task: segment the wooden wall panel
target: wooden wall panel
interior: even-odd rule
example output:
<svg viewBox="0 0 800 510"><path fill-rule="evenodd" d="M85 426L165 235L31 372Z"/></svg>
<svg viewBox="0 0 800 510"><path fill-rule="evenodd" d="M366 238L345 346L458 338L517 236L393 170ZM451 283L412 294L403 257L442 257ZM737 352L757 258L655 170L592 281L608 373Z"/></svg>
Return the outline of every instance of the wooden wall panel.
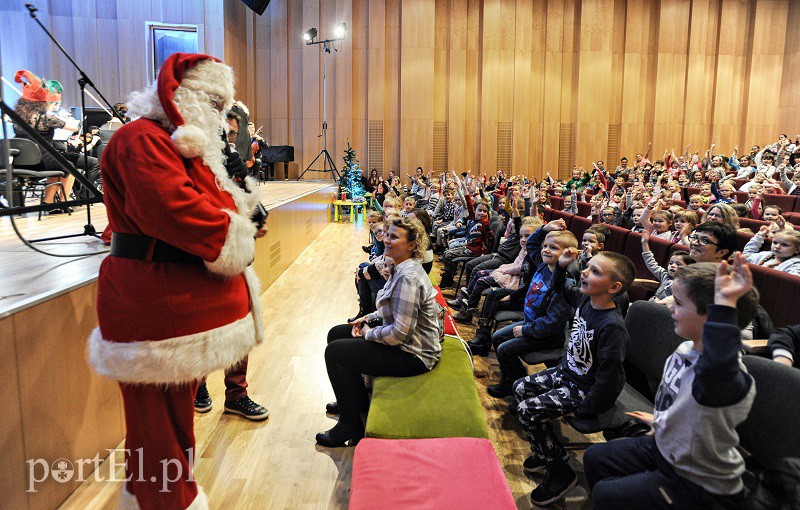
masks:
<svg viewBox="0 0 800 510"><path fill-rule="evenodd" d="M793 23L787 25L785 36L784 55L780 94L778 125L782 131L788 132L793 137L800 132L800 46L796 42L796 31ZM800 19L800 2L791 2L788 9L788 19L795 20Z"/></svg>
<svg viewBox="0 0 800 510"><path fill-rule="evenodd" d="M406 0L401 3L401 26L400 83L400 165L398 172L404 177L418 166L428 169L432 167L433 159L434 78L434 32L435 2L428 0Z"/></svg>
<svg viewBox="0 0 800 510"><path fill-rule="evenodd" d="M307 28L316 27L321 37L329 37L338 22L348 23L349 35L328 58L328 147L338 166L347 141L354 145L362 162L369 161L367 129L371 121L383 126L382 160L385 173L391 170L405 174L419 165L430 169L433 159L433 122L447 122L448 168L493 173L498 161L498 126L511 126L511 164L514 172L534 176L568 171L574 163L585 167L610 155L632 158L653 140L652 158L660 159L665 148L705 150L713 140L725 154L733 147L772 141L778 132L800 132L800 55L789 19L800 17L800 3L783 0L292 0L272 3L260 18L238 1L152 0L147 1L51 0L39 4L40 17L94 78L109 98L116 100L145 85L145 20L199 24L205 52L225 58L237 71L239 97L250 107L252 118L272 144L294 144L297 164L304 169L319 152L322 115L321 48L305 46L299 38ZM21 67L64 81L66 105L76 104L75 73L58 53L40 51L50 45L19 4L3 3L0 10L6 21L25 29L0 33L6 78Z"/></svg>

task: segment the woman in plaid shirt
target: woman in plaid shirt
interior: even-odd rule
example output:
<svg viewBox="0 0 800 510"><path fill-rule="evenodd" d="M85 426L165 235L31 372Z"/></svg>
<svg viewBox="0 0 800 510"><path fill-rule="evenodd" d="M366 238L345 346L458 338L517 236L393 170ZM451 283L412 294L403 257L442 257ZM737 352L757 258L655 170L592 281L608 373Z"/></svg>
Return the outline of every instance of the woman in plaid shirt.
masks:
<svg viewBox="0 0 800 510"><path fill-rule="evenodd" d="M376 302L377 311L344 325L336 326L329 331L325 359L328 373L337 401L326 406L329 413L340 413L340 421L331 429L316 435L317 444L328 447L338 447L355 444L364 436L364 423L361 415L369 410L368 392L361 375L403 377L422 374L432 369L438 361L441 352L440 337L441 331L437 316L438 306L435 299L436 294L421 264L421 259L427 247L427 237L420 220L398 219L393 221L384 240L385 256L392 259L395 265L383 289L378 292Z"/></svg>

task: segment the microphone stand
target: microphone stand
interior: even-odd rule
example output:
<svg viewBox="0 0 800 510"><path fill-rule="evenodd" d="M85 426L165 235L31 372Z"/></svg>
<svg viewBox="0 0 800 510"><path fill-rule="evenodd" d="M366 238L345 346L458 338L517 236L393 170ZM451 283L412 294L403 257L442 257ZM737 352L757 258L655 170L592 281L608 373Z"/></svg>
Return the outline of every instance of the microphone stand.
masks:
<svg viewBox="0 0 800 510"><path fill-rule="evenodd" d="M97 88L92 81L57 40L40 21L36 14L38 10L33 4L25 4L29 14L56 46L76 69L80 77L77 81L80 90L81 98L83 142L84 172L88 186L80 178L81 186L86 187L91 198L96 198L102 201L102 194L96 187L94 182L89 182L88 161L88 149L85 136L87 127L87 116L85 106L85 98L86 92L85 88L88 84L106 104L111 112L115 116L124 124L126 120L113 107L110 103ZM83 235L100 237L91 222L91 203L97 203L91 201L86 203L87 209L87 223L84 227L84 231ZM66 202L69 197L64 197Z"/></svg>

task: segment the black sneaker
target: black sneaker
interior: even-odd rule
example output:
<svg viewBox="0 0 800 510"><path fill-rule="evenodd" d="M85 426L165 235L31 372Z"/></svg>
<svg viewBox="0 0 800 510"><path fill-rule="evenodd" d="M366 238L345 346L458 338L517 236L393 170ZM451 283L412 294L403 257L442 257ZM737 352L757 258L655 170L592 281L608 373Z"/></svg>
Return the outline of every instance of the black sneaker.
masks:
<svg viewBox="0 0 800 510"><path fill-rule="evenodd" d="M541 484L531 492L531 501L538 506L542 506L550 504L563 498L571 490L577 485L577 476L567 464L557 461L548 466L547 472ZM557 468L553 465L560 465Z"/></svg>
<svg viewBox="0 0 800 510"><path fill-rule="evenodd" d="M194 408L196 412L200 413L204 413L209 412L212 408L213 403L209 393L207 387L206 383L201 383L198 388L194 402Z"/></svg>
<svg viewBox="0 0 800 510"><path fill-rule="evenodd" d="M326 404L326 412L327 414L338 415L340 414L339 406L337 401L333 401Z"/></svg>
<svg viewBox="0 0 800 510"><path fill-rule="evenodd" d="M511 385L502 383L496 383L498 384L489 385L487 388L487 393L491 396L495 398L501 399L512 395L513 391Z"/></svg>
<svg viewBox="0 0 800 510"><path fill-rule="evenodd" d="M546 472L547 468L547 461L541 457L537 454L533 454L524 461L523 465L523 469L525 473L532 474L542 473ZM563 459L567 463L569 459L569 454L565 452Z"/></svg>
<svg viewBox="0 0 800 510"><path fill-rule="evenodd" d="M245 396L233 401L228 401L226 400L224 408L225 412L238 414L249 420L256 421L261 421L267 419L269 415L269 411L264 407L252 401L248 396Z"/></svg>
<svg viewBox="0 0 800 510"><path fill-rule="evenodd" d="M369 246L362 246L362 251L363 251L368 254L371 252L371 247Z"/></svg>

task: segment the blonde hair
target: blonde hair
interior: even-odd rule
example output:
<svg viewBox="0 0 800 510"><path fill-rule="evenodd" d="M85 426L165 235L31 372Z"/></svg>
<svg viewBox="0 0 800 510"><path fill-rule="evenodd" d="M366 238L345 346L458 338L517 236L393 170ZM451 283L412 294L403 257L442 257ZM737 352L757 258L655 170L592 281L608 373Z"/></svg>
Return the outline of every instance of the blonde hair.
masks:
<svg viewBox="0 0 800 510"><path fill-rule="evenodd" d="M423 257L428 247L428 237L421 222L417 219L400 218L392 221L391 225L406 230L407 241L415 244L412 250L411 257L417 259Z"/></svg>
<svg viewBox="0 0 800 510"><path fill-rule="evenodd" d="M558 244L563 248L577 248L578 244L577 240L575 236L571 231L563 230L556 230L548 233L546 237L551 237L557 240Z"/></svg>
<svg viewBox="0 0 800 510"><path fill-rule="evenodd" d="M800 250L800 232L793 229L786 229L778 231L774 234L773 239L776 239L780 236L787 238L794 245L795 249Z"/></svg>
<svg viewBox="0 0 800 510"><path fill-rule="evenodd" d="M383 216L380 212L376 211L370 211L368 214L368 219L372 219L380 221L382 220Z"/></svg>
<svg viewBox="0 0 800 510"><path fill-rule="evenodd" d="M542 219L536 216L528 216L524 218L523 217L521 227L529 226L535 228L540 228L543 224Z"/></svg>

